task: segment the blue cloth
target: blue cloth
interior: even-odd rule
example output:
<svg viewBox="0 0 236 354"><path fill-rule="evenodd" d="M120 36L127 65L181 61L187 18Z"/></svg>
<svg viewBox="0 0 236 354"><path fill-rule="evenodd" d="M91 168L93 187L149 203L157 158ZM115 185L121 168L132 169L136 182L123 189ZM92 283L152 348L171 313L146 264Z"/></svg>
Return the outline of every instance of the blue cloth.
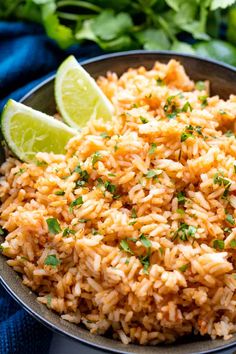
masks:
<svg viewBox="0 0 236 354"><path fill-rule="evenodd" d="M0 112L9 97L18 100L25 95L28 91L39 83L47 76L51 75L51 71L55 70L64 58L73 53L79 60L83 60L87 58L101 54L100 50L96 45L75 46L66 51L60 50L56 44L45 35L43 30L40 26L33 24L18 22L16 23L0 22ZM49 349L52 333L44 326L34 319L21 308L16 303L6 292L0 284L0 354L47 354Z"/></svg>

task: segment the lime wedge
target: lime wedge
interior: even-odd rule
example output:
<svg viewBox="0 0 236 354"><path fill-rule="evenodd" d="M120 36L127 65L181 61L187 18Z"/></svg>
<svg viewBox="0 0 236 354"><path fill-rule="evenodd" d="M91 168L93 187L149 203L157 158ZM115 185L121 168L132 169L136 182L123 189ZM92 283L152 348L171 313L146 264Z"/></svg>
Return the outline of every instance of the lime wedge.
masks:
<svg viewBox="0 0 236 354"><path fill-rule="evenodd" d="M77 129L82 128L92 118L96 119L101 118L104 120L110 120L113 112L113 107L111 103L96 83L94 79L86 72L73 56L69 56L61 65L57 71L55 83L55 95L57 106L65 122L69 125Z"/></svg>
<svg viewBox="0 0 236 354"><path fill-rule="evenodd" d="M47 115L15 101L10 99L5 106L2 114L1 123L1 127L3 135L9 147L18 158L24 161L29 161L34 160L35 154L38 152L52 152L56 154L65 154L65 147L70 138L71 138L77 134L77 132L61 122Z"/></svg>

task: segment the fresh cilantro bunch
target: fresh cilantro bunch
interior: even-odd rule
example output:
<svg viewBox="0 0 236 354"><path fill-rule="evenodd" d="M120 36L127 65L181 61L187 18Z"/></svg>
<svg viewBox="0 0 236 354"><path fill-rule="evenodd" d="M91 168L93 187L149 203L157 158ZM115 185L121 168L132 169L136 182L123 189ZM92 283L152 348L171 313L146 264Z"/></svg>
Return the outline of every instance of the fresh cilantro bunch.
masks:
<svg viewBox="0 0 236 354"><path fill-rule="evenodd" d="M236 65L236 48L231 44L236 44L236 13L235 0L118 0L28 0L5 0L0 2L0 19L24 19L42 23L49 37L55 40L61 48L67 48L76 43L82 43L86 41L96 42L104 51L118 51L143 48L149 50L173 50L206 56L222 60L230 64ZM228 23L227 34L228 43L219 39L220 25ZM180 40L185 37L196 44L191 45Z"/></svg>

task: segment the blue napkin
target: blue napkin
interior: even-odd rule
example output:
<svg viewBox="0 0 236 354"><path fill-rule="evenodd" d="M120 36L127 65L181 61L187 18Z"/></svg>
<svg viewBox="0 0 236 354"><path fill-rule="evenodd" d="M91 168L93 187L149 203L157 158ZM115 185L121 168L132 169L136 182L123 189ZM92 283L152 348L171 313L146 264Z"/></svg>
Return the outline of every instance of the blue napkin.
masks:
<svg viewBox="0 0 236 354"><path fill-rule="evenodd" d="M74 46L66 51L60 50L56 44L45 35L43 29L38 25L20 22L0 22L0 112L9 97L18 100L25 95L28 91L50 75L69 54L73 54L80 60L101 54L101 50L96 45ZM0 284L0 354L47 354L49 349L52 333L45 327L34 319L21 308L6 292Z"/></svg>

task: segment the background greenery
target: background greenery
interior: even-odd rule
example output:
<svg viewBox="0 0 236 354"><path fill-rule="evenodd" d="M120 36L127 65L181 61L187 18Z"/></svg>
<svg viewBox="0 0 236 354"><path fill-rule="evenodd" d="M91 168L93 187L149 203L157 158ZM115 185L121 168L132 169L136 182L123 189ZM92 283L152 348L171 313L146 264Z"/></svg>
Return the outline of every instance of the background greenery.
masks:
<svg viewBox="0 0 236 354"><path fill-rule="evenodd" d="M55 40L61 48L65 49L74 44L89 41L96 42L104 51L119 51L143 48L149 50L173 50L211 57L236 66L236 0L85 0L1 0L0 5L0 20L27 20L41 23L44 27L48 36Z"/></svg>

